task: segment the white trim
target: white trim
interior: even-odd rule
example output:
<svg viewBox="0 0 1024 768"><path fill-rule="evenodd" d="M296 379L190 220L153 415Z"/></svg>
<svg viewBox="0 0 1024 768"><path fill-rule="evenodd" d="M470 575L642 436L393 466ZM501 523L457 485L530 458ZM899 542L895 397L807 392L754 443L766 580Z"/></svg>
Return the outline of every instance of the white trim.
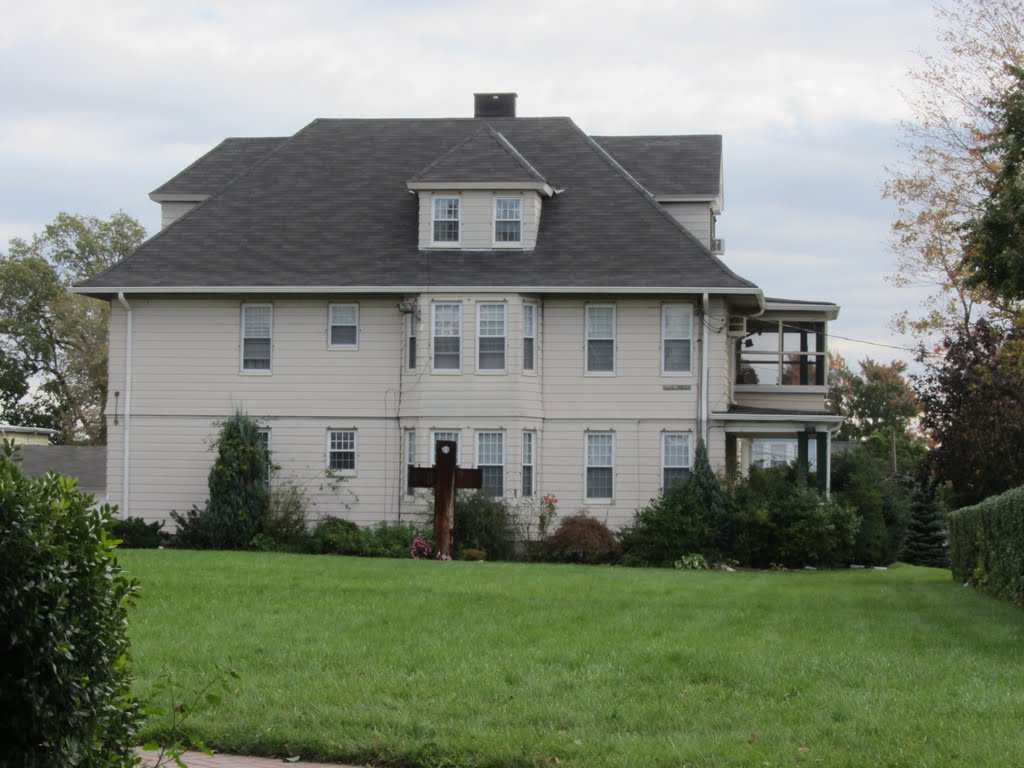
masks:
<svg viewBox="0 0 1024 768"><path fill-rule="evenodd" d="M508 370L509 334L509 315L507 302L485 302L476 302L476 361L475 369L477 373L485 375L506 374ZM499 368L482 368L480 363L481 347L480 342L482 338L498 338L494 336L483 337L481 333L481 309L485 306L502 306L503 318L503 338L504 342L503 357L503 366Z"/></svg>
<svg viewBox="0 0 1024 768"><path fill-rule="evenodd" d="M274 322L273 311L274 307L272 302L241 302L240 306L239 369L240 374L247 375L271 375L273 370L273 330ZM246 339L245 330L245 313L247 308L264 308L270 308L270 330L268 339L270 343L269 347L269 365L266 369L260 368L247 369L244 364L245 360L244 344ZM255 339L264 337L251 337Z"/></svg>
<svg viewBox="0 0 1024 768"><path fill-rule="evenodd" d="M520 467L521 472L520 477L520 495L524 498L536 498L538 493L537 472L537 429L523 429L521 432L520 455L521 462ZM525 467L530 467L531 481L531 493L527 495L524 488ZM525 447L528 441L530 445L530 461L528 464L525 459ZM529 441L526 439L529 435Z"/></svg>
<svg viewBox="0 0 1024 768"><path fill-rule="evenodd" d="M662 376L682 376L693 377L694 339L694 307L692 302L661 302L661 346L660 353L661 363L660 367ZM666 370L665 363L665 343L668 339L666 337L666 310L671 307L689 308L689 335L687 339L689 343L689 366L688 370L672 371ZM670 340L684 340L680 337Z"/></svg>
<svg viewBox="0 0 1024 768"><path fill-rule="evenodd" d="M126 312L125 355L125 385L124 424L123 431L122 496L120 508L121 517L127 518L130 510L129 502L130 480L131 430L131 418L133 343L133 308L127 301L123 293L118 295L118 300Z"/></svg>
<svg viewBox="0 0 1024 768"><path fill-rule="evenodd" d="M505 182L455 181L410 181L406 183L407 189L413 192L438 190L443 191L476 190L512 190L535 191L541 192L548 197L552 197L556 191L548 184L544 182L515 182L509 181Z"/></svg>
<svg viewBox="0 0 1024 768"><path fill-rule="evenodd" d="M584 374L588 376L615 376L617 364L617 308L615 302L607 302L599 303L585 302L584 307ZM590 318L590 312L592 308L596 309L601 308L612 310L612 328L611 332L612 352L612 370L590 371L589 366ZM608 341L608 339L593 339L597 341Z"/></svg>
<svg viewBox="0 0 1024 768"><path fill-rule="evenodd" d="M415 371L421 365L420 346L418 336L418 306L417 310L407 315L407 324L405 338L405 365L408 372ZM416 364L410 366L410 356ZM415 348L415 353L413 353L413 345Z"/></svg>
<svg viewBox="0 0 1024 768"><path fill-rule="evenodd" d="M537 375L539 368L539 346L538 341L539 331L540 305L538 301L532 300L523 302L522 336L523 342L524 358L525 356L525 340L530 337L533 341L533 366L527 369L523 364L520 360L522 373L526 375ZM533 331L532 336L526 336L526 307L531 307L533 311Z"/></svg>
<svg viewBox="0 0 1024 768"><path fill-rule="evenodd" d="M711 195L706 194L702 195L653 195L654 199L659 203L696 203L701 202L712 203L718 201L719 195Z"/></svg>
<svg viewBox="0 0 1024 768"><path fill-rule="evenodd" d="M461 301L439 301L431 301L430 355L431 372L445 374L461 374L463 366L464 336L463 329L463 305ZM436 310L438 306L456 306L458 310L457 316L458 322L458 337L442 337L446 338L459 338L459 364L457 368L436 368L435 363L436 358L434 349L436 334Z"/></svg>
<svg viewBox="0 0 1024 768"><path fill-rule="evenodd" d="M430 201L430 208L431 214L429 243L431 247L448 248L461 248L461 236L463 231L461 218L462 214L462 200L459 194L443 194L441 195L432 195ZM440 241L435 239L436 229L434 224L439 221L446 222L456 221L458 228L458 237L455 241L449 240ZM457 215L455 219L436 219L438 201L451 201L453 199L457 204Z"/></svg>
<svg viewBox="0 0 1024 768"><path fill-rule="evenodd" d="M358 350L360 339L360 306L358 302L329 302L327 305L327 348L330 350ZM335 307L353 307L355 310L355 337L356 339L354 344L336 344L332 343L332 330L335 325L333 316Z"/></svg>
<svg viewBox="0 0 1024 768"><path fill-rule="evenodd" d="M58 434L58 430L46 428L31 427L23 426L18 426L7 424L0 424L0 435L7 434L23 434L47 436L47 437Z"/></svg>
<svg viewBox="0 0 1024 768"><path fill-rule="evenodd" d="M326 470L338 474L339 476L350 477L356 476L358 472L358 429L353 427L349 428L338 428L328 427L326 431L326 443L325 466ZM347 453L351 452L353 455L353 467L349 469L331 468L331 456L332 452L331 439L333 433L352 433L353 445L351 451L345 450L334 450L335 453Z"/></svg>
<svg viewBox="0 0 1024 768"><path fill-rule="evenodd" d="M827 320L836 320L840 311L840 307L834 304L825 304L805 303L782 301L770 301L765 299L765 312L808 313L821 313L827 316ZM806 320L806 317L794 317L793 320ZM769 316L767 319L776 319Z"/></svg>
<svg viewBox="0 0 1024 768"><path fill-rule="evenodd" d="M611 430L585 430L583 441L584 445L583 498L586 503L609 504L614 504L616 488L616 449L615 432ZM606 435L611 438L611 497L589 497L588 471L590 467L589 441L590 436ZM596 468L606 468L607 465L592 465Z"/></svg>
<svg viewBox="0 0 1024 768"><path fill-rule="evenodd" d="M781 385L759 384L734 384L734 393L761 393L765 394L769 393L780 394L788 393L795 394L827 394L828 390L828 385L807 385L791 384ZM819 353L814 353L815 357Z"/></svg>
<svg viewBox="0 0 1024 768"><path fill-rule="evenodd" d="M517 196L503 195L496 194L492 199L491 233L492 237L492 247L497 248L522 248L523 243L524 227L523 215L524 211L524 203L522 195ZM515 240L501 241L497 240L497 225L499 221L506 222L518 222L519 226L519 238ZM516 201L519 205L519 215L518 219L497 219L499 201Z"/></svg>
<svg viewBox="0 0 1024 768"><path fill-rule="evenodd" d="M665 490L665 484L664 477L666 469L686 469L692 472L694 464L694 446L693 433L689 431L671 430L663 430L661 433L661 448L660 475L659 479L662 490ZM678 436L687 438L687 453L688 463L684 466L676 466L668 467L666 464L666 438L669 436Z"/></svg>
<svg viewBox="0 0 1024 768"><path fill-rule="evenodd" d="M210 195L190 193L177 193L173 194L163 193L150 193L148 196L151 200L158 203L173 202L189 202L197 204L204 202L210 197Z"/></svg>

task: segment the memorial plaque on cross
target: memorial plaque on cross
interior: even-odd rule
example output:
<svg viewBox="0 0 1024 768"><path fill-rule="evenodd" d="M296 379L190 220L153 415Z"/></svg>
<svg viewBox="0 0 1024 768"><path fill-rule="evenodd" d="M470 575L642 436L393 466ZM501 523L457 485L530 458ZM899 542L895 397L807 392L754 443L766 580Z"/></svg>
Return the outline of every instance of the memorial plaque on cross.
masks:
<svg viewBox="0 0 1024 768"><path fill-rule="evenodd" d="M439 557L451 557L453 530L452 524L456 491L461 488L482 488L482 470L461 468L456 464L457 442L440 440L435 443L435 462L433 467L409 467L409 485L413 487L434 488L434 534L436 551Z"/></svg>

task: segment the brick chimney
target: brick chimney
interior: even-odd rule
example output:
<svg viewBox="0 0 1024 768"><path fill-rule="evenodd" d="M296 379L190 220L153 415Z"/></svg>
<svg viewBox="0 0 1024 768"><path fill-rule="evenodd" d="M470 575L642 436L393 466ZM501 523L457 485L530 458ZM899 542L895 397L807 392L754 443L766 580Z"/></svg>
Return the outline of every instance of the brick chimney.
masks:
<svg viewBox="0 0 1024 768"><path fill-rule="evenodd" d="M474 96L475 102L474 117L479 118L504 117L516 117L516 93L476 93Z"/></svg>

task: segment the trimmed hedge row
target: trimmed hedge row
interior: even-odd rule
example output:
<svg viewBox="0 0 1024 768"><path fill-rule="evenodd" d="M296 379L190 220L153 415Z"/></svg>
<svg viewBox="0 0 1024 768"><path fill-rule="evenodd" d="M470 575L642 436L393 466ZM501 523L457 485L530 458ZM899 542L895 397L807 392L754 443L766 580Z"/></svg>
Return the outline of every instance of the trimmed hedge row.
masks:
<svg viewBox="0 0 1024 768"><path fill-rule="evenodd" d="M968 582L985 592L999 598L1008 600L1018 605L1024 605L1024 485L999 495L991 497L976 505L959 509L948 516L951 567L955 580L962 582Z"/></svg>

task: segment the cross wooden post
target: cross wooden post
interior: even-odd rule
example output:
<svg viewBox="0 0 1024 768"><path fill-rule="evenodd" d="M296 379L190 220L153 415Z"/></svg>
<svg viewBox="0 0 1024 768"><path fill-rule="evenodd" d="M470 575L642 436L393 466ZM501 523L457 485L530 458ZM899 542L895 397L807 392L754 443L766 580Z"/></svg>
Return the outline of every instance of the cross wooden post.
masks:
<svg viewBox="0 0 1024 768"><path fill-rule="evenodd" d="M437 557L451 557L453 533L453 519L455 495L458 488L482 488L482 470L459 468L456 463L457 442L441 440L435 443L435 463L433 467L409 467L409 486L414 487L432 487L434 491L434 534Z"/></svg>

